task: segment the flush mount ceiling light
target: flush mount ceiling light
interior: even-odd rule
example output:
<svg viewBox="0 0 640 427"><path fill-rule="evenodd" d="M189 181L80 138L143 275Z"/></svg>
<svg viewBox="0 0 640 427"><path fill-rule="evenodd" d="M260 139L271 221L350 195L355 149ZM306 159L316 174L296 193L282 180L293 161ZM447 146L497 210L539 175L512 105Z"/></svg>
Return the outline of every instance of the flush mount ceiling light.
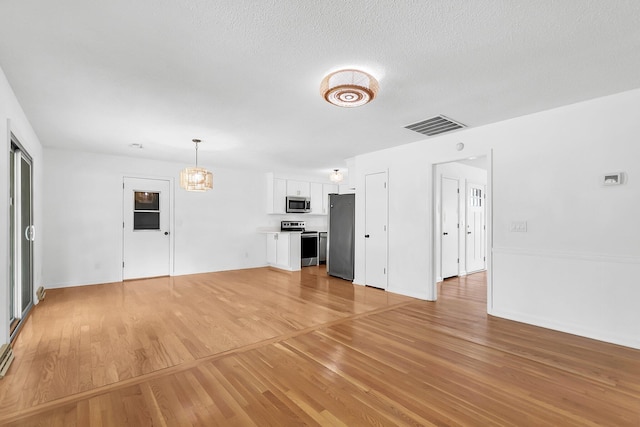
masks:
<svg viewBox="0 0 640 427"><path fill-rule="evenodd" d="M340 169L334 169L334 171L329 174L329 180L332 182L337 183L342 182L344 178L343 174L338 170Z"/></svg>
<svg viewBox="0 0 640 427"><path fill-rule="evenodd" d="M180 176L180 186L187 191L203 192L213 188L213 174L205 169L198 167L198 145L201 141L198 139L191 140L195 143L195 149L196 153L195 158L195 167L188 167L181 171Z"/></svg>
<svg viewBox="0 0 640 427"><path fill-rule="evenodd" d="M327 75L322 81L320 89L321 94L327 102L342 107L357 107L366 104L376 97L379 87L378 81L372 76L365 72L353 69L346 69L333 72Z"/></svg>

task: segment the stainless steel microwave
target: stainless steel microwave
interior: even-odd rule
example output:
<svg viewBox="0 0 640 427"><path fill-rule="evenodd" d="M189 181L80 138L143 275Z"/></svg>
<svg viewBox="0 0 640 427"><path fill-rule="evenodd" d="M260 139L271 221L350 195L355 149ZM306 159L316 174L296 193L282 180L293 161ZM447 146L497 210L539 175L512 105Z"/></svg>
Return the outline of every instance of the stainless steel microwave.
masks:
<svg viewBox="0 0 640 427"><path fill-rule="evenodd" d="M291 196L286 196L286 213L307 213L311 212L311 203L309 198L305 197Z"/></svg>

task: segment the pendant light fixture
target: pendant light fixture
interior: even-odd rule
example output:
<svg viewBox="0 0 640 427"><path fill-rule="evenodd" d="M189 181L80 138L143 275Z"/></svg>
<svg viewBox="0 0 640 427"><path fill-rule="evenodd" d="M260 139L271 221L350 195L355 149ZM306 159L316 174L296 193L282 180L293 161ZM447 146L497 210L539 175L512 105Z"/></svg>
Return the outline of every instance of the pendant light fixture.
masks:
<svg viewBox="0 0 640 427"><path fill-rule="evenodd" d="M338 170L340 169L334 169L334 171L329 174L329 180L332 182L337 183L342 182L344 178L343 174Z"/></svg>
<svg viewBox="0 0 640 427"><path fill-rule="evenodd" d="M198 144L202 141L198 139L191 140L195 143L195 167L188 167L181 171L180 176L180 186L187 191L203 192L213 188L213 174L205 169L198 167Z"/></svg>
<svg viewBox="0 0 640 427"><path fill-rule="evenodd" d="M353 69L346 69L333 72L329 74L322 80L320 90L321 94L326 101L334 105L342 107L357 107L366 104L371 101L376 97L379 87L378 81L372 76L365 72Z"/></svg>

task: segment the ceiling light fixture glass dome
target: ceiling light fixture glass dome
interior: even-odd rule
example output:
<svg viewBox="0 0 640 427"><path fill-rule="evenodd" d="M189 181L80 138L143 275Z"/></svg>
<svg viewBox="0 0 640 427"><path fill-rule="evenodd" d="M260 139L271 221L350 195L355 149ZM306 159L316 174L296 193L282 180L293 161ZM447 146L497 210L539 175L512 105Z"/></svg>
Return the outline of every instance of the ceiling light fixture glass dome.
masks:
<svg viewBox="0 0 640 427"><path fill-rule="evenodd" d="M334 171L329 174L329 180L332 182L337 183L342 182L344 178L343 174L338 170L340 169L334 169Z"/></svg>

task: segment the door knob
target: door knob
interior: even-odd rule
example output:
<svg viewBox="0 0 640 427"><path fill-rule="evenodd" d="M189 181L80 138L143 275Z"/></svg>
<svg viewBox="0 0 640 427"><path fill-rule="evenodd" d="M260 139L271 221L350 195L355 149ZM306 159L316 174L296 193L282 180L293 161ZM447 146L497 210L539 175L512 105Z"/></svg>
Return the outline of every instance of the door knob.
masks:
<svg viewBox="0 0 640 427"><path fill-rule="evenodd" d="M170 232L166 231L164 233L165 237L167 235L169 235L169 233Z"/></svg>
<svg viewBox="0 0 640 427"><path fill-rule="evenodd" d="M367 234L363 237L368 238L371 236L368 234Z"/></svg>

